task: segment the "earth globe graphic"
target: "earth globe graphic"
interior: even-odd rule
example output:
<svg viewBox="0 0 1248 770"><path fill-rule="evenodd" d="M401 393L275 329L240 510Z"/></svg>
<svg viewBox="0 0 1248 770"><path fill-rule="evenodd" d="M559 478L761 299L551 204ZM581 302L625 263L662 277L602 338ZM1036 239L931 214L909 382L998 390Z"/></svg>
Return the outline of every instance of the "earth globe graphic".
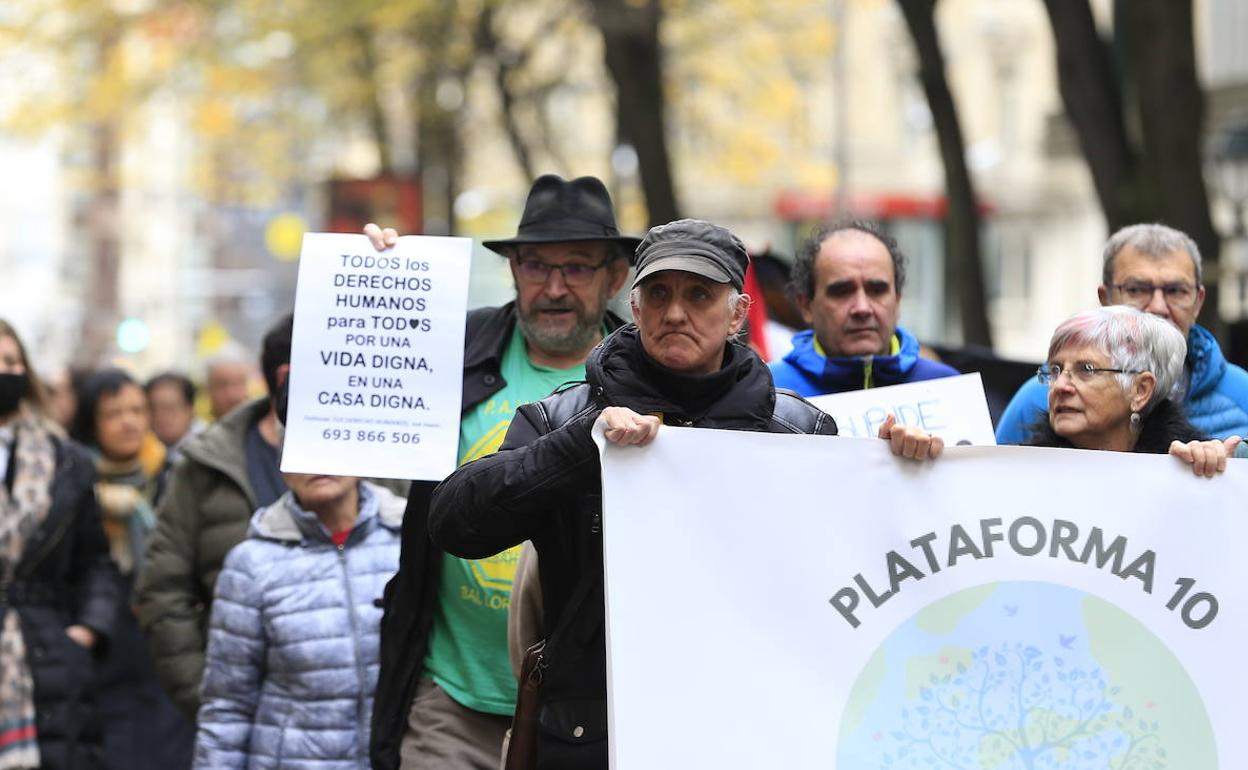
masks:
<svg viewBox="0 0 1248 770"><path fill-rule="evenodd" d="M936 601L906 620L881 644L856 679L846 704L836 749L838 770L931 770L1212 770L1218 767L1214 733L1200 694L1179 660L1160 639L1129 614L1097 596L1067 586L1040 582L1000 582L969 588Z"/></svg>

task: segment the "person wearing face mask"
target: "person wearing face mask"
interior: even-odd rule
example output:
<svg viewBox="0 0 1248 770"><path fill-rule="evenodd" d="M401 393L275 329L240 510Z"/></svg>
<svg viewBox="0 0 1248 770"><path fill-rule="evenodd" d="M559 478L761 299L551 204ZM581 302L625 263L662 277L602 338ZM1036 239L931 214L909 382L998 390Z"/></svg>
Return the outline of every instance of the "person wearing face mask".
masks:
<svg viewBox="0 0 1248 770"><path fill-rule="evenodd" d="M119 611L114 633L115 641L98 673L104 729L104 757L108 768L184 768L189 766L194 737L191 722L181 715L159 684L147 639L143 636L129 602L135 577L142 571L145 545L156 521L155 506L158 477L166 452L150 429L148 406L143 388L126 372L111 367L90 375L83 384L72 436L92 451L99 480L96 487L113 558L122 574L121 589L127 603Z"/></svg>
<svg viewBox="0 0 1248 770"><path fill-rule="evenodd" d="M61 429L43 413L40 386L18 335L9 324L0 322L0 631L0 768L98 768L99 729L92 706L95 661L112 633L121 597L94 493L95 472L88 453L65 438Z"/></svg>

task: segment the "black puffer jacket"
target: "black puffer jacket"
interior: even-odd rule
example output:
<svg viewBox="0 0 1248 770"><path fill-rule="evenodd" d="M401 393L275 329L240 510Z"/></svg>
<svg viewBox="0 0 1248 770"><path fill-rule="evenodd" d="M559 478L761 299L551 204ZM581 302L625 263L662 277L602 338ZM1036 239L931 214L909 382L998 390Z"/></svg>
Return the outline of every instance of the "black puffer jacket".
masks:
<svg viewBox="0 0 1248 770"><path fill-rule="evenodd" d="M91 687L95 662L111 634L121 598L118 580L101 523L101 514L94 493L95 469L89 456L80 446L56 438L57 459L49 512L25 547L12 583L4 588L4 600L18 610L35 688L36 726L43 768L54 770L79 770L98 767L96 745L100 740ZM93 654L70 639L65 632L67 625L82 624L96 631L98 642Z"/></svg>
<svg viewBox="0 0 1248 770"><path fill-rule="evenodd" d="M607 768L605 655L600 464L590 430L597 416L606 406L624 406L640 413L662 413L663 424L780 433L836 434L833 419L791 392L774 390L769 370L750 350L735 344L728 345L722 370L708 376L684 376L661 367L644 354L634 325L614 333L590 355L587 365L588 382L518 409L501 451L461 467L433 492L429 526L434 542L457 556L479 559L530 539L540 557L543 606L552 631L546 647L537 765L541 768Z"/></svg>
<svg viewBox="0 0 1248 770"><path fill-rule="evenodd" d="M1140 433L1133 451L1139 453L1166 454L1172 441L1190 442L1209 438L1191 424L1180 406L1169 399L1164 399L1142 420ZM1074 448L1069 441L1054 432L1047 418L1031 428L1027 445L1051 447Z"/></svg>
<svg viewBox="0 0 1248 770"><path fill-rule="evenodd" d="M399 572L386 584L381 628L379 680L375 695L370 743L370 758L374 770L398 770L400 762L400 746L426 654L428 636L433 620L442 563L441 551L433 546L428 535L429 501L436 483L419 480L412 483L403 521ZM461 408L464 415L507 385L501 374L502 360L516 324L515 302L499 307L480 308L469 313L466 320L464 369ZM618 328L623 321L609 312L603 320L608 329Z"/></svg>

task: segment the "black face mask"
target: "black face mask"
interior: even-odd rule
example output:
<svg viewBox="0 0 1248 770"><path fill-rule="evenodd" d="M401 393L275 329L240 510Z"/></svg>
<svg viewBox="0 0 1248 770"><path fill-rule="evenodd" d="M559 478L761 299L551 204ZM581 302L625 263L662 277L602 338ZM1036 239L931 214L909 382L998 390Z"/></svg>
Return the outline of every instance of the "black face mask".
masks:
<svg viewBox="0 0 1248 770"><path fill-rule="evenodd" d="M16 411L21 400L29 395L30 383L26 374L0 373L0 416L6 416Z"/></svg>

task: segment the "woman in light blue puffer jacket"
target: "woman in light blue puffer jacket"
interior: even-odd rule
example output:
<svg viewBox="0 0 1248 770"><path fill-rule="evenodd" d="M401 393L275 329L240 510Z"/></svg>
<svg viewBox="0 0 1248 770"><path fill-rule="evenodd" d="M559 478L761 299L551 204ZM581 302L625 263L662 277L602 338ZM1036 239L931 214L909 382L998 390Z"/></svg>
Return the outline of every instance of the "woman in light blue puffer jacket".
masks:
<svg viewBox="0 0 1248 770"><path fill-rule="evenodd" d="M380 610L373 604L398 566L401 520L406 501L383 488L349 477L283 474L291 491L254 515L248 537L228 554L216 585L195 750L195 768L297 768L301 770L367 770L370 718L378 671Z"/></svg>

